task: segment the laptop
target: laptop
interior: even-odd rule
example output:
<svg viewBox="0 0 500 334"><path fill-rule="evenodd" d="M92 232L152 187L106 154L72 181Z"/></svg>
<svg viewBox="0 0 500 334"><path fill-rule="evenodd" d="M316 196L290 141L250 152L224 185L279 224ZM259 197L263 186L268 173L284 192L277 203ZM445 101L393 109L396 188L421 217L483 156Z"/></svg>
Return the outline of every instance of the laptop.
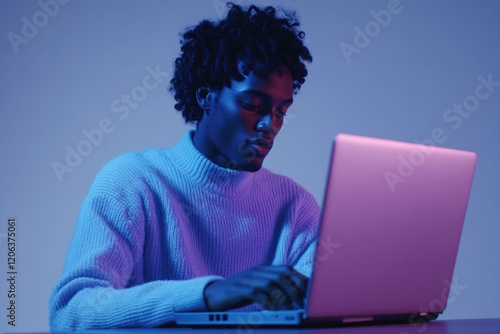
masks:
<svg viewBox="0 0 500 334"><path fill-rule="evenodd" d="M459 293L453 280L453 273L477 158L476 153L467 151L338 133L334 138L316 247L315 260L308 286L304 309L287 311L221 312L195 312L177 313L175 317L177 325L226 325L249 326L294 325L313 323L341 324L386 321L417 323L436 319L445 309L449 299L455 299Z"/></svg>

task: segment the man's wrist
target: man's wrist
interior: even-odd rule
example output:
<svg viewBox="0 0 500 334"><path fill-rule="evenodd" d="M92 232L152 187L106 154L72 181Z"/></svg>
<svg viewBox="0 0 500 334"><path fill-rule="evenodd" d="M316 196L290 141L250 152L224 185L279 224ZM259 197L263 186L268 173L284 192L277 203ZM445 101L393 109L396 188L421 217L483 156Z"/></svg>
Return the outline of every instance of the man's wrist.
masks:
<svg viewBox="0 0 500 334"><path fill-rule="evenodd" d="M206 291L209 286L215 282L216 281L212 281L207 283L203 290L203 297L205 305L206 310L210 312L211 311L209 305L207 297Z"/></svg>

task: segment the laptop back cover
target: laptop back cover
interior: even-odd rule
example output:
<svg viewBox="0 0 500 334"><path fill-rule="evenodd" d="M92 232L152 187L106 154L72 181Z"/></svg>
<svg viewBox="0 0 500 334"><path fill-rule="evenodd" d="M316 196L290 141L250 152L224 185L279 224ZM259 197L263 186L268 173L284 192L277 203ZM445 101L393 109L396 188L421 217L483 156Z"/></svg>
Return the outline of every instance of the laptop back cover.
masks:
<svg viewBox="0 0 500 334"><path fill-rule="evenodd" d="M342 134L338 134L335 140L323 208L322 219L314 269L310 284L306 313L309 318L346 318L433 312L442 312L446 305L471 186L476 159L476 153Z"/></svg>

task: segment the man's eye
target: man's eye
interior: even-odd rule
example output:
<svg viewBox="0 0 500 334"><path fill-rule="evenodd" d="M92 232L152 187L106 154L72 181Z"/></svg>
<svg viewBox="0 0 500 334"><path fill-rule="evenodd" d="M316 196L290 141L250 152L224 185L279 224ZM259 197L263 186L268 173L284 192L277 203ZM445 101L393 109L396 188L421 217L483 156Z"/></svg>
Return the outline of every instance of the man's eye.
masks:
<svg viewBox="0 0 500 334"><path fill-rule="evenodd" d="M277 110L276 113L277 118L282 118L286 116L286 111L281 110Z"/></svg>
<svg viewBox="0 0 500 334"><path fill-rule="evenodd" d="M276 117L278 118L282 118L286 116L287 110L289 108L285 107L283 108L278 108L276 111Z"/></svg>
<svg viewBox="0 0 500 334"><path fill-rule="evenodd" d="M263 107L260 105L253 104L251 103L241 102L241 104L243 107L244 108L251 111L261 111Z"/></svg>

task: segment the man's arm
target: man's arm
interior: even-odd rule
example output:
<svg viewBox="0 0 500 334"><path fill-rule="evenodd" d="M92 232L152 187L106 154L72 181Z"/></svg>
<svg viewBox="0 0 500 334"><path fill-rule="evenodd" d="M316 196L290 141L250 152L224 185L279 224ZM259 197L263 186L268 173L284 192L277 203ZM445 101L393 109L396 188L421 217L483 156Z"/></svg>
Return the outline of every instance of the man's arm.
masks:
<svg viewBox="0 0 500 334"><path fill-rule="evenodd" d="M300 207L297 213L296 220L294 223L295 227L294 239L290 253L290 257L293 267L304 276L310 278L312 274L314 259L317 243L317 238L319 231L320 216L321 212L320 208L313 196L304 190L301 200Z"/></svg>
<svg viewBox="0 0 500 334"><path fill-rule="evenodd" d="M116 182L118 178L123 178L123 167L118 175L116 170L105 168L104 173L99 174L81 208L74 234L67 256L62 276L54 288L50 298L49 312L51 331L57 331L128 327L154 327L174 320L174 311L195 311L206 310L202 292L208 283L221 278L213 276L203 277L187 280L161 280L145 282L144 269L145 224L147 216L143 207L143 191L124 191L120 185L128 181Z"/></svg>

